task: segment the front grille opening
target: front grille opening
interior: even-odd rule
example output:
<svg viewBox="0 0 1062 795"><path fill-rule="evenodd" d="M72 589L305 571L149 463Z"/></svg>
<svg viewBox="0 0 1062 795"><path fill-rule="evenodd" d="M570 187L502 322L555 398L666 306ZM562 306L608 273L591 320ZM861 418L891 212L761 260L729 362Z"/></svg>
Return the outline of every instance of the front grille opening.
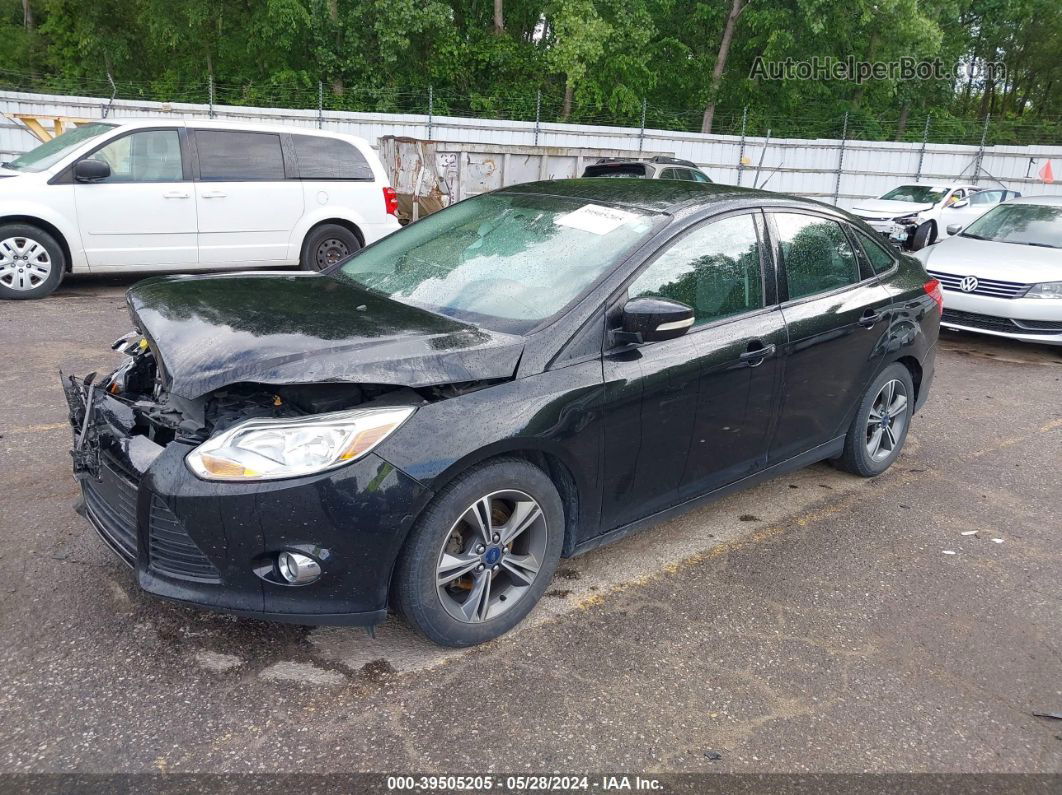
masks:
<svg viewBox="0 0 1062 795"><path fill-rule="evenodd" d="M188 534L181 521L158 495L153 495L151 500L149 530L149 567L164 575L192 581L217 583L221 580L216 567L203 553Z"/></svg>
<svg viewBox="0 0 1062 795"><path fill-rule="evenodd" d="M945 323L950 323L976 329L1012 333L1053 335L1062 333L1062 322L1018 319L1018 320L945 308L941 320Z"/></svg>

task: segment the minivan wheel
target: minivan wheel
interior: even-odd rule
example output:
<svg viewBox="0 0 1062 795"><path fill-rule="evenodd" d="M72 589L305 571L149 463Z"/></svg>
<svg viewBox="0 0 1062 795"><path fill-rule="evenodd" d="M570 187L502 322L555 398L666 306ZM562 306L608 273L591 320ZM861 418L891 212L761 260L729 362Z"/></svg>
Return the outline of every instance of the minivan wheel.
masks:
<svg viewBox="0 0 1062 795"><path fill-rule="evenodd" d="M342 261L362 247L356 235L348 229L337 224L323 224L311 230L304 243L299 265L303 270L322 271Z"/></svg>
<svg viewBox="0 0 1062 795"><path fill-rule="evenodd" d="M53 292L62 280L66 264L62 248L52 236L37 227L26 224L0 224L0 299L35 299L44 297Z"/></svg>
<svg viewBox="0 0 1062 795"><path fill-rule="evenodd" d="M398 560L392 592L396 609L421 633L438 644L456 647L473 645L498 637L516 625L531 611L547 587L558 564L563 540L564 510L556 487L541 469L521 459L495 459L458 477L439 493L417 521Z"/></svg>
<svg viewBox="0 0 1062 795"><path fill-rule="evenodd" d="M839 468L864 477L872 477L885 471L899 455L907 435L914 406L914 390L910 372L902 364L894 363L886 368L874 381L866 391L848 430L842 455L835 462Z"/></svg>

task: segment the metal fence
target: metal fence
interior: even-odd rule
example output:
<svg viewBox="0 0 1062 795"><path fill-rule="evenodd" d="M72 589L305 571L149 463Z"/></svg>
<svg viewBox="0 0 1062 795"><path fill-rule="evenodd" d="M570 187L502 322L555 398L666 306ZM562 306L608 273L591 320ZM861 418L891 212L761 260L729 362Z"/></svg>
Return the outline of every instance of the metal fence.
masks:
<svg viewBox="0 0 1062 795"><path fill-rule="evenodd" d="M744 134L721 135L658 129L647 126L623 127L528 120L457 117L435 113L390 113L329 110L320 105L303 109L120 99L112 96L70 96L0 91L0 111L9 118L0 127L0 155L7 159L38 142L12 117L16 114L86 118L149 117L195 119L212 118L315 127L362 136L374 144L380 136L389 135L468 143L667 152L698 163L717 181L815 197L847 207L856 199L880 195L902 182L936 183L962 181L986 186L998 185L1027 194L1062 194L1062 185L1043 183L1037 175L1047 161L1054 159L1062 178L1062 146L1032 145L988 145L989 122L982 122L980 140L965 144L933 143L926 134L916 141L873 141L853 138L847 119L842 119L840 138L774 138L770 131L754 136L748 123Z"/></svg>

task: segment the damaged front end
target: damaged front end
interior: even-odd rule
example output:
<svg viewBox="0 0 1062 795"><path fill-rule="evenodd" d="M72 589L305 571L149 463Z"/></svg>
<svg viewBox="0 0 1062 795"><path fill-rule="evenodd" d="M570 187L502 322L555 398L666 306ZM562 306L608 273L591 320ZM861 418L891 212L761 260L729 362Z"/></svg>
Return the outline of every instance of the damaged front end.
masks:
<svg viewBox="0 0 1062 795"><path fill-rule="evenodd" d="M263 423L284 427L373 411L412 413L421 405L489 386L491 381L413 388L390 385L338 383L272 385L248 383L232 384L191 400L168 392L151 345L137 333L114 345L128 357L110 376L62 377L73 437L73 470L83 489L80 510L114 552L135 569L139 586L162 597L253 616L304 623L375 624L385 616L390 567L413 520L431 496L427 489L371 452L358 453L351 461L305 474L229 478L204 476L192 468L193 454L209 442ZM287 581L279 564L285 553L310 561L320 577L309 583Z"/></svg>

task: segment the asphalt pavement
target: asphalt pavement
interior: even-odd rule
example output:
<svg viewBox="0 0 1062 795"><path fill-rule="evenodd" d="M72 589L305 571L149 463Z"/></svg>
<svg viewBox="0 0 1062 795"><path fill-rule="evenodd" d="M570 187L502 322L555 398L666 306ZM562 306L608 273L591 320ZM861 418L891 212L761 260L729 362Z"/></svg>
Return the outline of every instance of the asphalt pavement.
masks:
<svg viewBox="0 0 1062 795"><path fill-rule="evenodd" d="M942 335L933 393L912 427L903 456L884 476L862 481L821 464L729 498L563 564L543 602L523 627L471 651L440 651L391 618L372 639L362 630L269 624L163 603L139 593L129 572L72 508L78 489L70 473L69 433L57 369L82 374L114 365L110 342L130 329L122 295L131 278L71 278L48 300L0 303L0 772L361 771L453 773L512 772L1062 772L1062 722L1033 716L1062 709L1062 350L950 333Z"/></svg>

